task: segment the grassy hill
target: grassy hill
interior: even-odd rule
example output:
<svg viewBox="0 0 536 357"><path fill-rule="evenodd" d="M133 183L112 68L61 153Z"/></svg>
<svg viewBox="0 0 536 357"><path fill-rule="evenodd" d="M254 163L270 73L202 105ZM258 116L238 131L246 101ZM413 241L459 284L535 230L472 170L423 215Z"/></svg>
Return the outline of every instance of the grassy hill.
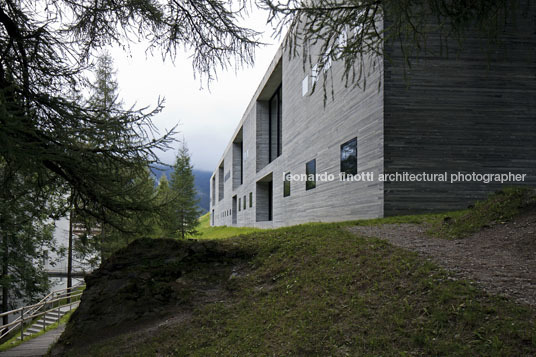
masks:
<svg viewBox="0 0 536 357"><path fill-rule="evenodd" d="M143 356L166 355L212 356L285 355L309 356L410 355L483 355L520 356L536 355L536 312L534 308L486 293L471 281L459 280L443 269L416 254L393 246L381 240L356 236L347 230L347 226L405 222L428 222L437 235L450 239L455 226L474 230L491 223L490 219L507 219L507 215L535 202L523 199L515 201L516 191L511 191L512 197L496 201L504 206L498 218L491 208L479 204L471 209L450 214L411 216L335 224L309 224L278 229L249 232L243 236L224 239L177 242L166 240L142 240L117 253L88 283L81 308L73 316L62 339L53 352L76 356ZM222 238L227 234L245 232L235 228L209 228L206 215L201 229L204 237ZM106 308L97 316L89 314L105 303ZM483 220L484 211L493 212Z"/></svg>
<svg viewBox="0 0 536 357"><path fill-rule="evenodd" d="M195 238L202 239L215 239L228 238L236 236L250 233L254 232L263 231L261 229L248 227L234 227L222 226L210 227L210 213L207 213L199 218L200 224L197 230L199 231L199 235L195 236Z"/></svg>

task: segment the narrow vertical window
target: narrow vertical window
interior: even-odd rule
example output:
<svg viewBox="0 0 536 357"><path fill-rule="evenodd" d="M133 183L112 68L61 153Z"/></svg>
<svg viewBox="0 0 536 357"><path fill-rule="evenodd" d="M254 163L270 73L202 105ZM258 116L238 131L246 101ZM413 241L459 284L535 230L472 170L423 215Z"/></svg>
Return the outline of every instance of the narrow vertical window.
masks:
<svg viewBox="0 0 536 357"><path fill-rule="evenodd" d="M277 93L278 101L278 106L277 118L278 122L277 129L277 138L278 136L277 143L278 143L277 148L277 154L278 158L281 155L282 151L282 86L280 86L278 90L278 95Z"/></svg>
<svg viewBox="0 0 536 357"><path fill-rule="evenodd" d="M253 197L252 192L250 192L249 197L249 207L252 208L253 202Z"/></svg>
<svg viewBox="0 0 536 357"><path fill-rule="evenodd" d="M316 186L316 159L314 159L306 163L306 190L314 189Z"/></svg>
<svg viewBox="0 0 536 357"><path fill-rule="evenodd" d="M282 87L280 86L269 101L269 162L273 161L276 158L281 155L282 149L282 114L281 110L282 102Z"/></svg>
<svg viewBox="0 0 536 357"><path fill-rule="evenodd" d="M312 67L311 72L311 82L312 86L314 86L318 80L318 64L316 64Z"/></svg>
<svg viewBox="0 0 536 357"><path fill-rule="evenodd" d="M302 96L304 96L308 93L309 89L309 76L307 76L303 79L302 84Z"/></svg>
<svg viewBox="0 0 536 357"><path fill-rule="evenodd" d="M273 181L270 181L268 184L268 220L271 221L273 220Z"/></svg>
<svg viewBox="0 0 536 357"><path fill-rule="evenodd" d="M214 174L214 177L212 179L212 190L211 201L212 205L215 205L215 201L216 201L215 197L216 191L216 185L215 180L216 182L216 177Z"/></svg>
<svg viewBox="0 0 536 357"><path fill-rule="evenodd" d="M244 195L243 198L243 210L246 210L246 195Z"/></svg>
<svg viewBox="0 0 536 357"><path fill-rule="evenodd" d="M286 197L290 196L291 189L290 186L290 172L284 174L284 183L283 192L283 196Z"/></svg>
<svg viewBox="0 0 536 357"><path fill-rule="evenodd" d="M357 175L357 138L354 138L344 143L340 147L340 172L349 175Z"/></svg>
<svg viewBox="0 0 536 357"><path fill-rule="evenodd" d="M238 211L241 211L241 198L238 198Z"/></svg>
<svg viewBox="0 0 536 357"><path fill-rule="evenodd" d="M240 142L240 179L240 185L244 184L243 183L243 173L244 159L243 142Z"/></svg>
<svg viewBox="0 0 536 357"><path fill-rule="evenodd" d="M218 200L221 201L224 197L224 163L222 163L219 168L218 171Z"/></svg>

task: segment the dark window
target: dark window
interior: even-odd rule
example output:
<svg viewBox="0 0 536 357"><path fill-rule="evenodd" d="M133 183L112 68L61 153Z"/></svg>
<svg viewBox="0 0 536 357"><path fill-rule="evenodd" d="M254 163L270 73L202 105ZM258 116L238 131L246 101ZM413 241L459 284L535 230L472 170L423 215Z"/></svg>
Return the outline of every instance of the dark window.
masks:
<svg viewBox="0 0 536 357"><path fill-rule="evenodd" d="M241 198L238 198L238 211L241 211Z"/></svg>
<svg viewBox="0 0 536 357"><path fill-rule="evenodd" d="M244 161L243 152L243 142L240 142L239 146L240 146L240 181L240 185L244 184L243 183L243 159Z"/></svg>
<svg viewBox="0 0 536 357"><path fill-rule="evenodd" d="M252 192L250 192L249 197L249 207L252 208L253 202L253 197Z"/></svg>
<svg viewBox="0 0 536 357"><path fill-rule="evenodd" d="M354 138L341 145L340 158L340 169L341 173L344 173L348 175L357 175L357 138Z"/></svg>
<svg viewBox="0 0 536 357"><path fill-rule="evenodd" d="M224 163L222 163L218 170L218 200L221 201L224 197Z"/></svg>
<svg viewBox="0 0 536 357"><path fill-rule="evenodd" d="M215 183L216 177L215 175L212 179L212 190L211 201L212 205L215 205L215 197L216 185Z"/></svg>
<svg viewBox="0 0 536 357"><path fill-rule="evenodd" d="M291 189L290 186L290 172L284 174L284 185L283 196L285 197L290 196Z"/></svg>
<svg viewBox="0 0 536 357"><path fill-rule="evenodd" d="M314 189L316 186L316 159L314 159L306 163L306 173L307 177L306 184L306 190Z"/></svg>
<svg viewBox="0 0 536 357"><path fill-rule="evenodd" d="M232 219L232 225L237 224L237 216L239 208L240 210L239 200L236 195L232 197L232 211L231 215ZM238 207L238 210L237 209Z"/></svg>
<svg viewBox="0 0 536 357"><path fill-rule="evenodd" d="M273 161L276 158L281 155L282 149L282 117L281 113L282 97L282 87L280 86L269 101L269 132L270 130L269 139L269 162Z"/></svg>
<svg viewBox="0 0 536 357"><path fill-rule="evenodd" d="M244 195L243 198L243 209L246 210L246 195Z"/></svg>
<svg viewBox="0 0 536 357"><path fill-rule="evenodd" d="M233 186L233 190L243 184L244 168L243 166L244 162L244 148L242 134L243 130L242 127L233 142L232 147L232 177L233 181L232 186Z"/></svg>
<svg viewBox="0 0 536 357"><path fill-rule="evenodd" d="M273 181L270 181L268 185L268 205L269 203L268 212L268 220L271 221L273 220Z"/></svg>

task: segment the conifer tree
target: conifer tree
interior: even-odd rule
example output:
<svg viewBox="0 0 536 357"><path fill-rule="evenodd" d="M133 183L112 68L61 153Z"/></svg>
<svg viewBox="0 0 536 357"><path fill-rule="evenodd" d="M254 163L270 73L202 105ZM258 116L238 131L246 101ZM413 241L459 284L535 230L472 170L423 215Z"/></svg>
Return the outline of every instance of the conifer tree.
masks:
<svg viewBox="0 0 536 357"><path fill-rule="evenodd" d="M170 188L173 199L170 203L170 219L167 223L169 230L176 236L183 239L197 233L196 228L199 223L198 219L200 214L194 181L193 167L190 161L190 154L184 142L181 148L180 148L173 167L173 171L170 178Z"/></svg>
<svg viewBox="0 0 536 357"><path fill-rule="evenodd" d="M60 216L63 203L64 192L55 190L55 185L45 185L45 189L35 190L36 177L31 175L24 176L18 173L18 167L13 167L0 159L0 282L2 302L0 311L4 312L16 307L15 302L30 302L48 290L48 277L44 270L45 262L50 252L62 253L54 246L53 235L54 224L51 219ZM6 324L8 316L4 316L2 324Z"/></svg>
<svg viewBox="0 0 536 357"><path fill-rule="evenodd" d="M77 259L88 262L93 266L110 255L116 250L129 244L133 239L145 236L151 236L155 230L155 218L159 213L154 180L145 160L140 160L134 169L127 166L116 171L116 176L125 178L127 187L131 188L131 194L125 197L124 203L127 205L134 202L148 208L143 210L133 210L127 215L122 215L101 206L102 211L106 216L108 222L104 222L81 210L76 210L81 202L73 202L74 216L77 222L83 224L86 228L86 234L80 235L80 239L74 242L75 252ZM119 97L119 88L116 78L116 72L113 59L109 52L105 51L98 57L94 81L90 86L91 91L87 106L92 108L95 121L94 130L105 134L104 130L110 130L109 122L122 111L122 103ZM91 234L95 229L100 226L100 234ZM106 134L95 138L106 140ZM106 145L106 141L98 144Z"/></svg>

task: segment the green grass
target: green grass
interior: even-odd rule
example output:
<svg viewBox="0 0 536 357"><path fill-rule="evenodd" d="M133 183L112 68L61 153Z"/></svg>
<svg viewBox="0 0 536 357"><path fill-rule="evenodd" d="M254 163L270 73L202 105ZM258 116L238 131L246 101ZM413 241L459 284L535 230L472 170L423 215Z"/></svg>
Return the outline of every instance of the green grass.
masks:
<svg viewBox="0 0 536 357"><path fill-rule="evenodd" d="M155 355L196 356L245 356L268 355L303 356L336 356L483 355L487 356L536 355L536 309L499 297L489 295L469 281L455 279L446 271L416 254L390 245L385 241L355 236L344 229L351 225L369 225L400 223L426 224L435 236L446 239L465 237L487 226L508 221L523 212L535 208L534 190L511 188L497 193L465 210L447 213L405 216L327 224L315 223L270 230L209 226L209 214L201 217L201 238L227 238L213 241L224 251L241 250L248 253L238 265L245 266L238 278L229 279L228 275L214 274L206 264L193 267L191 280L218 279L218 286L224 286L225 294L212 302L195 305L188 317L175 324L159 328L148 334L125 334L93 344L87 348L70 350L70 355L107 356L151 356Z"/></svg>
<svg viewBox="0 0 536 357"><path fill-rule="evenodd" d="M523 212L532 209L536 208L536 190L528 188L513 187L506 188L491 195L485 200L476 202L471 208L461 211L454 212L450 214L444 214L442 221L436 221L434 226L429 233L442 238L454 239L466 237L483 229L498 224L503 224Z"/></svg>
<svg viewBox="0 0 536 357"><path fill-rule="evenodd" d="M59 321L52 324L48 326L43 330L35 334L25 336L21 342L20 336L20 332L8 340L0 345L0 352L6 351L19 345L22 343L30 340L40 336L49 331L55 329L61 325L67 323L72 314L76 309L76 308L61 317Z"/></svg>
<svg viewBox="0 0 536 357"><path fill-rule="evenodd" d="M343 222L342 225L350 226L355 225L367 226L385 224L402 224L406 223L419 224L426 224L429 228L428 232L430 236L447 239L454 239L465 238L485 228L504 223L509 221L516 216L525 211L536 208L536 191L530 188L514 187L510 187L494 193L489 196L486 200L478 201L472 206L467 209L457 211L429 214L399 216Z"/></svg>
<svg viewBox="0 0 536 357"><path fill-rule="evenodd" d="M365 226L385 224L402 224L406 223L425 224L430 227L428 232L431 236L448 239L464 238L487 227L506 222L522 212L536 207L536 192L533 188L519 187L510 187L492 194L485 200L476 202L473 206L465 210L428 214L396 216L381 218L351 221L339 223L346 226L359 225ZM215 239L228 238L244 234L262 231L261 229L248 227L230 227L226 226L210 227L210 212L200 217L199 234L194 238L205 239Z"/></svg>
<svg viewBox="0 0 536 357"><path fill-rule="evenodd" d="M222 226L210 227L210 213L207 213L199 218L200 224L197 229L199 234L193 237L197 239L217 239L228 238L244 234L247 234L255 232L262 231L262 230L258 228L246 227L234 227Z"/></svg>
<svg viewBox="0 0 536 357"><path fill-rule="evenodd" d="M244 236L216 241L224 249L238 248L255 253L243 263L246 267L238 278L224 280L226 296L193 309L189 317L175 324L154 330L151 334L123 335L92 345L87 351L73 350L70 355L111 356L152 356L156 355L195 356L375 356L443 355L464 356L472 355L491 356L536 355L536 312L532 309L498 297L490 296L469 282L453 279L442 269L413 253L392 246L381 240L357 237L344 229L345 224L306 224L298 226L252 233Z"/></svg>

